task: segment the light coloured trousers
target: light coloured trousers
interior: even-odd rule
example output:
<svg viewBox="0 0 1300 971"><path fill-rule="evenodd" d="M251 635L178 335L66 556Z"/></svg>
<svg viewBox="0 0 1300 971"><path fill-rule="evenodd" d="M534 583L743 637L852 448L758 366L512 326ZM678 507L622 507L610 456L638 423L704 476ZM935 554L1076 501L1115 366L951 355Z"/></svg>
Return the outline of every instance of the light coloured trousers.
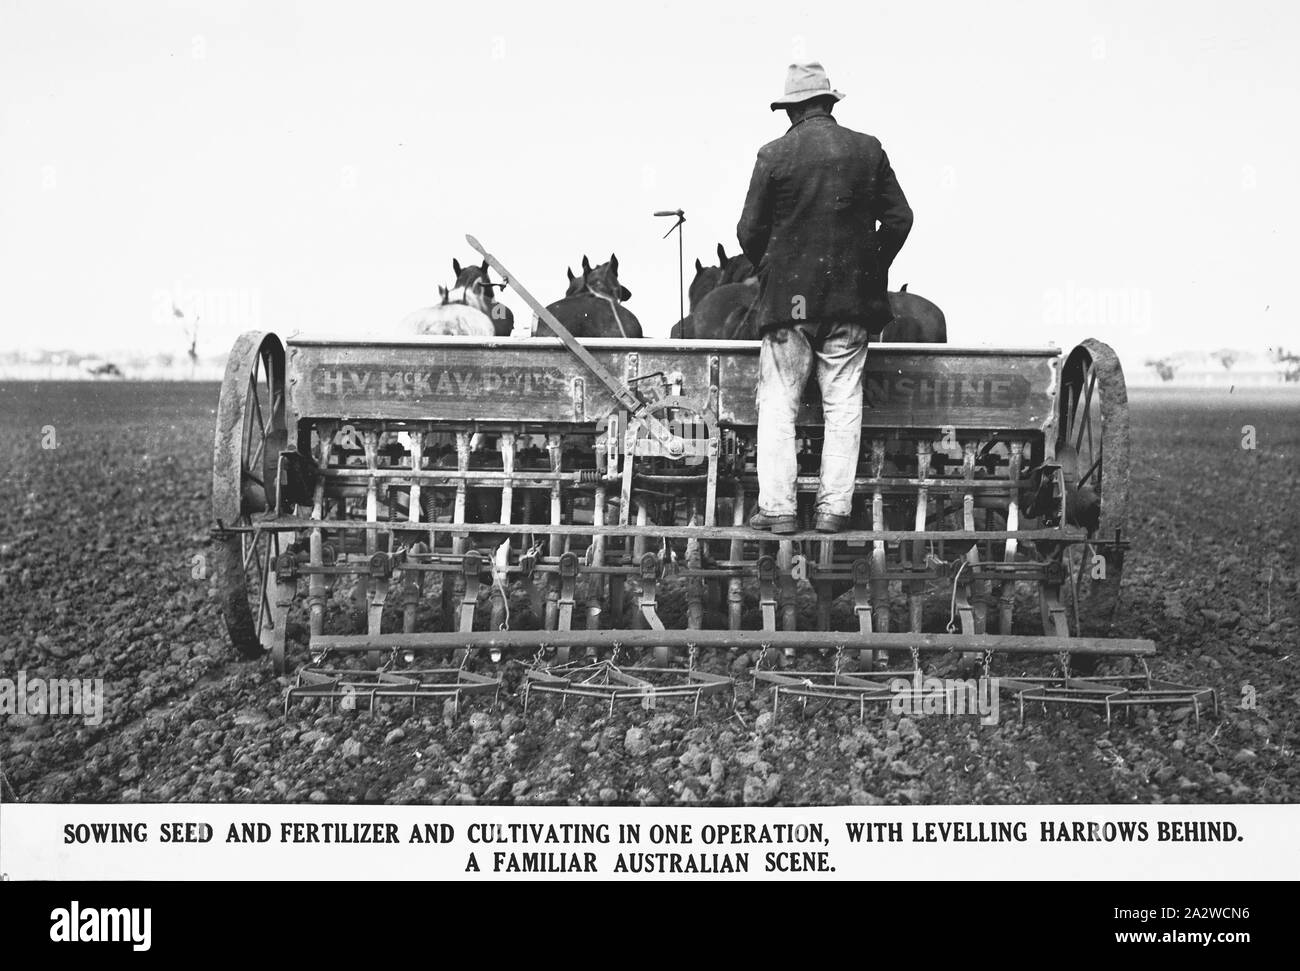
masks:
<svg viewBox="0 0 1300 971"><path fill-rule="evenodd" d="M784 328L763 335L757 400L759 413L757 459L760 511L769 515L793 515L796 511L796 481L797 471L795 421L814 364L823 402L824 430L817 512L843 516L850 514L860 445L863 395L863 372L867 354L868 335L864 326L848 323L829 326L820 348L815 346L816 329L807 325Z"/></svg>

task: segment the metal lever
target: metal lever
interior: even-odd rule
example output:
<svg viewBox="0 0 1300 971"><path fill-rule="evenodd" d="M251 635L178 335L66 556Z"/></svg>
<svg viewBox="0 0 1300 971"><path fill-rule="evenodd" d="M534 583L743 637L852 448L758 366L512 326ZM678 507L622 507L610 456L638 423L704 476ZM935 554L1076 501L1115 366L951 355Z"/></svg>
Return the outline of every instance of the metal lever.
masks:
<svg viewBox="0 0 1300 971"><path fill-rule="evenodd" d="M652 437L662 445L670 458L681 458L685 451L685 443L662 422L648 413L646 403L625 384L618 381L560 322L553 313L538 301L473 235L467 234L465 239L505 280L588 370L611 391L618 404L645 423Z"/></svg>

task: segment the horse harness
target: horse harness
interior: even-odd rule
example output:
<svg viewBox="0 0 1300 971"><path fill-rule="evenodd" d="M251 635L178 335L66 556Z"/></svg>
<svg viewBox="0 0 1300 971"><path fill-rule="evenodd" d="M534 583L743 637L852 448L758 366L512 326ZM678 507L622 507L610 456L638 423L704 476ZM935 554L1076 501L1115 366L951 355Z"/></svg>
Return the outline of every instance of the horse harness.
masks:
<svg viewBox="0 0 1300 971"><path fill-rule="evenodd" d="M614 297L594 289L588 284L586 291L608 302L615 320L624 339L628 339L629 335L624 325L618 312L618 302Z"/></svg>

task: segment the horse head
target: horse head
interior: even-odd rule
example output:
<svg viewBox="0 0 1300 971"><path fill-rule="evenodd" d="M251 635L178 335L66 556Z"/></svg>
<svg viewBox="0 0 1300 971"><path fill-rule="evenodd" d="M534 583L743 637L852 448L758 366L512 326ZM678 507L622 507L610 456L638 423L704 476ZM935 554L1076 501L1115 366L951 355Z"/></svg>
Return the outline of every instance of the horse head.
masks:
<svg viewBox="0 0 1300 971"><path fill-rule="evenodd" d="M617 255L612 253L609 261L593 268L587 255L582 256L581 275L576 275L566 266L568 285L564 298L554 302L547 308L576 338L641 338L644 331L634 313L622 306L622 302L630 299L631 293L618 279L619 265ZM543 334L547 332L535 318L533 334Z"/></svg>
<svg viewBox="0 0 1300 971"><path fill-rule="evenodd" d="M574 296L584 291L586 284L583 275L575 275L570 268L566 265L566 273L568 280L565 296L568 297ZM584 255L584 262L587 260Z"/></svg>
<svg viewBox="0 0 1300 971"><path fill-rule="evenodd" d="M460 301L481 311L492 319L497 337L509 337L513 331L514 325L513 312L503 303L496 300L493 288L504 287L505 283L493 283L490 278L488 261L484 260L481 265L462 267L457 259L453 259L452 267L456 277L455 289L464 291L464 299Z"/></svg>
<svg viewBox="0 0 1300 971"><path fill-rule="evenodd" d="M491 316L495 300L493 289L496 285L490 281L488 264L485 259L481 265L463 267L455 257L451 263L456 277L453 291L462 295L451 302L465 303Z"/></svg>
<svg viewBox="0 0 1300 971"><path fill-rule="evenodd" d="M733 257L727 257L723 245L719 243L717 249L721 271L718 285L733 283L748 283L756 281L757 273L751 261L741 253Z"/></svg>
<svg viewBox="0 0 1300 971"><path fill-rule="evenodd" d="M618 276L619 263L616 254L612 253L610 260L593 268L584 254L582 263L583 277L586 291L622 302L629 300L633 294L620 283Z"/></svg>
<svg viewBox="0 0 1300 971"><path fill-rule="evenodd" d="M693 311L701 299L718 285L721 272L721 266L703 266L702 261L697 258L695 262L696 273L688 289L688 307Z"/></svg>

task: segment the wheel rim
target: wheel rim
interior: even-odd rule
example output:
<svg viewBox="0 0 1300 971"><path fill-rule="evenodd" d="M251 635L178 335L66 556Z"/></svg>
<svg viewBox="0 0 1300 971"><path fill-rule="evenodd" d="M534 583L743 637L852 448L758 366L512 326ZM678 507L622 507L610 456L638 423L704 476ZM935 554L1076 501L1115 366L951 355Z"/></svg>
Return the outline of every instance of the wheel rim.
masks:
<svg viewBox="0 0 1300 971"><path fill-rule="evenodd" d="M274 485L279 455L287 443L284 414L283 362L276 357L275 347L263 343L249 373L244 392L243 423L241 436L240 479L241 513L249 515L267 512L271 504L267 484Z"/></svg>
<svg viewBox="0 0 1300 971"><path fill-rule="evenodd" d="M1074 490L1078 500L1073 509L1076 518L1089 528L1089 540L1112 541L1124 529L1127 502L1129 429L1126 389L1120 364L1110 347L1092 339L1073 349L1062 370L1055 458L1061 464L1067 490ZM1104 631L1112 624L1118 604L1123 565L1122 550L1111 548L1098 559L1092 542L1072 545L1062 558L1068 574L1066 589L1071 625L1079 633ZM1091 517L1085 514L1094 498L1096 506Z"/></svg>
<svg viewBox="0 0 1300 971"><path fill-rule="evenodd" d="M240 528L223 541L219 566L223 611L230 636L240 653L251 657L273 647L276 640L273 606L275 561L282 549L278 533L245 531L259 520L275 515L275 482L280 454L287 442L283 348L275 335L243 334L232 351L220 402L214 460L214 511L217 521Z"/></svg>

